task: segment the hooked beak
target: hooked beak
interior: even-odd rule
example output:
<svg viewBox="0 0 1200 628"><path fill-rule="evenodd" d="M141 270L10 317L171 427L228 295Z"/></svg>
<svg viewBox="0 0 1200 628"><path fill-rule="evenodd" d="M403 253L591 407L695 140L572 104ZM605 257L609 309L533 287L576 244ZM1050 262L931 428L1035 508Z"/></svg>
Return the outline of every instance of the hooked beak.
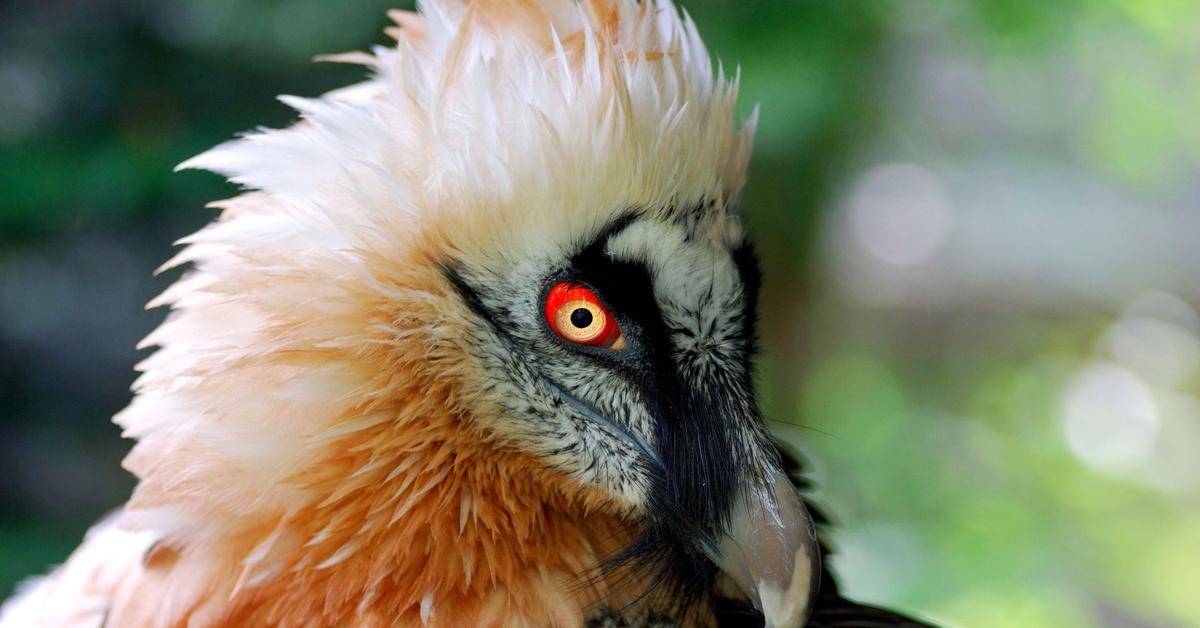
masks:
<svg viewBox="0 0 1200 628"><path fill-rule="evenodd" d="M808 619L819 585L821 570L819 548L814 524L797 491L782 471L775 471L765 485L742 485L733 504L728 531L718 542L710 557L716 565L733 579L755 607L764 613L766 628L793 628L803 626Z"/></svg>

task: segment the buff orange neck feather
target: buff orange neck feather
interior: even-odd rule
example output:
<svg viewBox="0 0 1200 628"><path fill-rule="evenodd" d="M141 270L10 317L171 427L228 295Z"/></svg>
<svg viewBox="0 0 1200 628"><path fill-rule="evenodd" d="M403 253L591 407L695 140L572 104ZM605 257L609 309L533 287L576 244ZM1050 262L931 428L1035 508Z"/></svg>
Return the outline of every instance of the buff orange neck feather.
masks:
<svg viewBox="0 0 1200 628"><path fill-rule="evenodd" d="M296 471L260 488L263 495L293 494L289 503L220 498L220 490L244 481L231 462L198 465L205 443L174 443L171 456L148 440L135 447L125 464L142 478L125 514L183 509L205 512L206 524L161 540L145 555L143 577L109 616L120 625L424 625L447 626L580 625L591 607L623 608L635 599L639 587L616 589L588 577L599 563L628 543L637 531L604 494L546 466L542 461L485 435L481 409L460 399L472 366L461 364L470 321L430 259L391 261L380 258L371 261L380 281L343 282L337 302L352 303L358 317L348 324L368 335L339 341L345 330L323 328L312 312L276 308L258 341L264 348L208 373L205 386L254 388L247 378L272 376L260 384L263 397L289 377L336 367L355 376L343 397L359 397L334 418L313 416L306 443L312 454ZM229 202L225 212L236 212L255 196ZM274 277L271 289L284 290L288 277Z"/></svg>

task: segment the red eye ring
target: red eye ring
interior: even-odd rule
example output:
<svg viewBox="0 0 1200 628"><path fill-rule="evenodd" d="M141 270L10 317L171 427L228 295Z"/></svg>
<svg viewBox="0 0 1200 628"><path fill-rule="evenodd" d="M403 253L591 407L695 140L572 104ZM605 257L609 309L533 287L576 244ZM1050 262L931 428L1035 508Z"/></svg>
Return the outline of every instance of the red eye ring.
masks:
<svg viewBox="0 0 1200 628"><path fill-rule="evenodd" d="M550 327L560 338L581 345L620 349L624 347L624 338L615 319L603 306L592 290L578 283L558 282L547 294L545 305L545 315Z"/></svg>

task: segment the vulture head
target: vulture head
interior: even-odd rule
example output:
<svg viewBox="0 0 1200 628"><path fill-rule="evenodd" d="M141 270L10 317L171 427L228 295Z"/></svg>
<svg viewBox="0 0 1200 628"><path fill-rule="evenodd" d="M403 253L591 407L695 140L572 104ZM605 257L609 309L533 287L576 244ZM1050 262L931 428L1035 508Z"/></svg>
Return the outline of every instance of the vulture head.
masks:
<svg viewBox="0 0 1200 628"><path fill-rule="evenodd" d="M668 2L621 0L424 0L418 13L392 12L394 46L329 58L368 67L370 80L315 98L282 97L301 119L286 129L258 129L181 165L219 173L243 188L165 267L188 266L185 275L152 304L170 306L170 316L143 343L158 349L140 365L134 401L115 420L136 443L124 464L140 481L126 507L67 563L101 565L91 588L111 625L579 626L671 622L711 626L721 599L740 600L768 626L801 626L817 597L820 550L810 517L787 477L755 401L751 377L759 271L738 210L755 123L735 119L736 80L714 65L691 21Z"/></svg>

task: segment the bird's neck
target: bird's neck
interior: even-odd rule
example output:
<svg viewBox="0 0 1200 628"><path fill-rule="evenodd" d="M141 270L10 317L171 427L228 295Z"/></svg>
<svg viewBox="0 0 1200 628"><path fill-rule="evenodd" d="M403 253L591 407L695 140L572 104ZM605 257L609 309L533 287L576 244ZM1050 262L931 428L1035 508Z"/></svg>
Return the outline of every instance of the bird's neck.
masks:
<svg viewBox="0 0 1200 628"><path fill-rule="evenodd" d="M299 484L317 488L322 498L277 518L273 527L261 529L253 545L244 542L243 570L226 616L231 625L300 623L317 616L331 623L410 625L452 616L454 625L510 625L527 622L539 625L579 625L589 607L627 603L631 600L613 599L602 582L587 585L579 578L628 539L629 530L615 513L606 511L601 495L511 447L488 441L457 417L413 418L401 424L384 422L330 448L327 460L293 479Z"/></svg>

